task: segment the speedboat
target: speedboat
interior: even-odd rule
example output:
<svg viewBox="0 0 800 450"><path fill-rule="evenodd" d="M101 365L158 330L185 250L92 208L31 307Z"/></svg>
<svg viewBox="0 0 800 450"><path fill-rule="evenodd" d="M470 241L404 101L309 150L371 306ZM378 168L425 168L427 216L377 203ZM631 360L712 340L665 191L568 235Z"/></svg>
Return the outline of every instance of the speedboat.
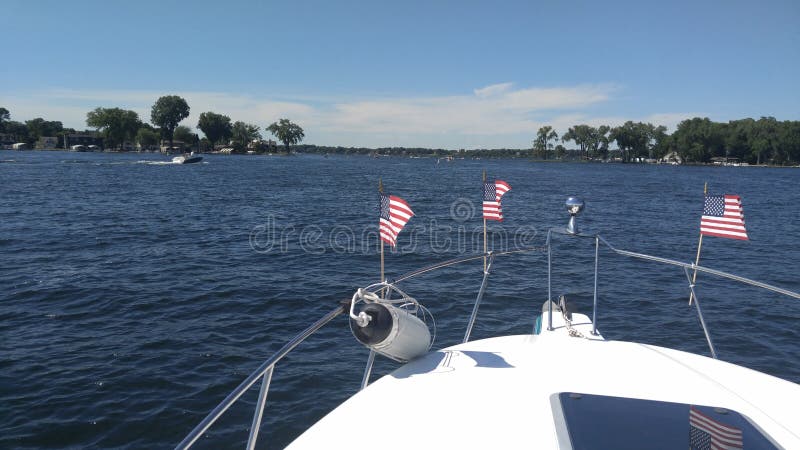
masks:
<svg viewBox="0 0 800 450"><path fill-rule="evenodd" d="M184 164L197 163L202 161L203 157L192 152L191 153L185 154L179 156L173 157L172 162L176 164Z"/></svg>
<svg viewBox="0 0 800 450"><path fill-rule="evenodd" d="M550 228L543 246L467 256L418 269L391 281L383 281L360 289L282 347L229 394L176 448L189 448L233 404L256 383L261 382L247 448L255 446L275 364L310 335L339 316L347 316L355 339L370 350L359 391L300 434L287 449L349 448L414 449L420 448L545 449L660 449L691 448L800 449L800 385L718 359L691 273L695 271L800 299L796 292L703 266L620 249L616 249L600 235L580 232L576 219L584 203L572 197L567 202L570 219L569 226ZM709 348L709 356L634 342L605 340L598 327L598 260L601 247L619 256L672 267L686 282ZM470 339L495 259L526 252L547 253L547 294L530 323L530 334ZM404 281L439 269L482 259L486 262L483 277L461 344L431 351L436 324L425 306L402 288ZM591 239L595 245L594 284L592 311L579 312L567 296L552 297L554 240L562 244L582 239ZM372 366L377 354L402 364L389 374L371 383Z"/></svg>

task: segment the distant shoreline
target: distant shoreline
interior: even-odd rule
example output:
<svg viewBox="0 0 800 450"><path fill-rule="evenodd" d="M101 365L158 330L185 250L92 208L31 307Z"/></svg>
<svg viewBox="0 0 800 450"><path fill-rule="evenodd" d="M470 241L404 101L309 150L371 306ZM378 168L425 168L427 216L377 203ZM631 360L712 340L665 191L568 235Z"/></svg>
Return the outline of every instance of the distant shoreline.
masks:
<svg viewBox="0 0 800 450"><path fill-rule="evenodd" d="M620 160L592 160L572 158L556 159L540 159L528 156L511 156L507 155L477 156L469 155L469 153L477 150L466 150L456 156L451 155L429 154L424 155L412 154L401 154L392 152L371 154L360 152L332 151L327 153L315 151L310 152L293 149L292 153L279 152L275 153L236 153L206 152L202 153L224 156L234 156L249 157L272 156L313 155L320 157L337 156L376 158L390 157L395 158L437 160L437 164L445 166L463 160L523 160L533 163L562 163L595 164L599 165L608 164L634 166L650 165L654 166L721 167L795 168L800 168L800 165L741 164L690 162L678 164L673 163L634 161L624 162ZM166 157L177 153L164 153L157 151L126 151L120 150L80 151L58 148L46 148L41 149L0 149L9 152L42 152L89 153L159 155ZM456 152L458 151L443 150L447 152ZM526 150L517 150L521 152Z"/></svg>

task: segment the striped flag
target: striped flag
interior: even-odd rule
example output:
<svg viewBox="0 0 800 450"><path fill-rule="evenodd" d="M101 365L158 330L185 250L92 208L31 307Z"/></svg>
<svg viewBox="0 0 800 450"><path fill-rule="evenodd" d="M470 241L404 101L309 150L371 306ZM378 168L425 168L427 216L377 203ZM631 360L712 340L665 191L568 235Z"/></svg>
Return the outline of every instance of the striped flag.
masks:
<svg viewBox="0 0 800 450"><path fill-rule="evenodd" d="M407 202L396 196L381 194L380 195L380 237L382 241L387 243L392 246L396 246L396 240L399 233L414 214Z"/></svg>
<svg viewBox="0 0 800 450"><path fill-rule="evenodd" d="M502 221L503 219L501 204L501 198L506 192L510 190L510 186L505 182L501 180L495 180L495 183L484 183L483 210L483 217L487 220L491 220Z"/></svg>
<svg viewBox="0 0 800 450"><path fill-rule="evenodd" d="M689 439L689 446L690 450L723 449L743 449L742 430L718 421L701 412L693 406L690 406L689 415L690 432Z"/></svg>
<svg viewBox="0 0 800 450"><path fill-rule="evenodd" d="M742 240L748 240L744 221L743 210L741 204L741 198L737 195L727 195L706 196L705 201L703 214L701 220L700 230L702 235L707 235Z"/></svg>

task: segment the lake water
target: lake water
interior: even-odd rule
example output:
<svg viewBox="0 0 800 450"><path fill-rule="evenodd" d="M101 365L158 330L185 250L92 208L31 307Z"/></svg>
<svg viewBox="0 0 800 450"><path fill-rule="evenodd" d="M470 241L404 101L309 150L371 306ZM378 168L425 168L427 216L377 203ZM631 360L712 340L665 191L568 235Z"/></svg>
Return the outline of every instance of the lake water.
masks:
<svg viewBox="0 0 800 450"><path fill-rule="evenodd" d="M588 206L578 221L586 232L599 232L616 247L687 261L694 260L705 180L713 193L741 194L750 242L705 237L702 264L798 291L800 171L793 169L535 163L521 160L490 161L380 158L334 156L250 157L206 155L203 164L172 165L161 155L0 151L0 424L0 448L172 448L239 382L291 337L379 276L377 233L377 183L381 177L388 192L407 199L416 214L401 235L399 251L385 255L389 279L421 266L480 251L481 172L506 181L513 187L503 200L506 221L492 224L495 249L542 244L547 228L567 223L563 203L568 195L582 195ZM695 311L687 306L688 291L682 270L629 260L601 251L599 328L606 338L636 341L709 354ZM345 318L339 318L299 347L277 366L267 404L260 447L280 448L358 389L368 352L351 337ZM698 291L720 358L800 383L799 300L699 275ZM545 254L535 252L498 257L472 338L528 333L547 293ZM477 261L410 280L402 286L432 311L438 324L436 349L460 342L481 278L481 264ZM560 237L555 248L554 294L568 293L590 312L594 242ZM253 389L199 443L198 448L241 448L246 440L257 389ZM374 376L387 373L397 366L378 357ZM543 376L570 368L543 368Z"/></svg>

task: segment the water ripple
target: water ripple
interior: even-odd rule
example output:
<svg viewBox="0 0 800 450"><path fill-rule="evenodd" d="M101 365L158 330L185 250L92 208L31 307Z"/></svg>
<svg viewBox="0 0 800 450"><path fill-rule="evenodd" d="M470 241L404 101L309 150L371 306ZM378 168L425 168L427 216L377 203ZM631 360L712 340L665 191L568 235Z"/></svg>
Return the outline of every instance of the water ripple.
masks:
<svg viewBox="0 0 800 450"><path fill-rule="evenodd" d="M416 213L399 243L417 243L413 251L386 254L389 278L459 254L458 246L443 254L430 237L433 226L447 229L438 237L456 242L462 231L479 227L480 218L449 217L454 200L478 197L482 169L508 181L514 189L504 198L507 221L491 227L532 227L533 242L540 244L547 226L564 223L563 200L568 194L584 195L588 208L580 222L586 230L599 230L618 247L687 261L694 256L704 180L716 191L742 194L752 241L743 243L708 239L702 259L711 266L793 289L800 289L794 268L800 260L800 247L785 244L800 235L792 207L800 194L792 170L527 163L523 161L458 161L443 168L426 159L322 157L206 157L207 164L180 167L160 155L93 154L0 151L2 178L15 183L0 183L0 376L0 422L5 423L0 448L170 448L253 369L299 331L378 276L376 245L361 245L362 231L375 228L375 191L379 175L388 189L410 201ZM632 340L701 353L708 352L680 270L639 263L602 252L599 327L606 338ZM368 352L354 341L344 319L321 330L280 363L275 372L265 420L266 448L279 448L357 389ZM699 294L721 358L797 382L800 377L796 324L800 318L798 302L700 275ZM528 333L547 293L546 255L533 253L498 258L472 338ZM480 282L480 263L450 268L405 282L404 287L432 310L438 326L436 348L460 341ZM555 244L554 294L568 293L585 312L592 308L592 244L561 240ZM200 448L241 447L246 439L256 392L251 392L199 442ZM338 241L315 241L301 231L315 226L325 236L344 224L353 228L356 243L344 232ZM279 230L271 251L251 247L254 230L266 231L270 223ZM379 358L374 371L377 377L397 367ZM772 195L779 185L783 196Z"/></svg>

